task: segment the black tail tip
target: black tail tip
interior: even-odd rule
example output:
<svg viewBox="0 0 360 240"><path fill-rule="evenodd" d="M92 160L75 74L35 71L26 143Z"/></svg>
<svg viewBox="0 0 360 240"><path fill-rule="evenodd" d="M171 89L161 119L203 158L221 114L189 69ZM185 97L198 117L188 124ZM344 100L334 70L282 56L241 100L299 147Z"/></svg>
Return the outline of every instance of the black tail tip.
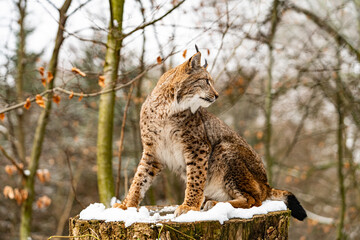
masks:
<svg viewBox="0 0 360 240"><path fill-rule="evenodd" d="M296 195L291 194L287 196L287 202L288 207L291 211L291 215L295 218L301 221L303 221L307 216L307 214L305 210L301 205L300 203L295 196Z"/></svg>

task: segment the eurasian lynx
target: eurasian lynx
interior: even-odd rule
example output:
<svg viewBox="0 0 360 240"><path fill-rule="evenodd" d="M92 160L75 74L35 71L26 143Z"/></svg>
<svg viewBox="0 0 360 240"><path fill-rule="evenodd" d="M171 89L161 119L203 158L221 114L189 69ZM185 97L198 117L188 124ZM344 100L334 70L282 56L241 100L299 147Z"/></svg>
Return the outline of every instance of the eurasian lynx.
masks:
<svg viewBox="0 0 360 240"><path fill-rule="evenodd" d="M238 208L249 208L253 206L260 206L265 199L283 200L292 211L292 215L296 218L302 220L306 217L306 213L294 195L290 192L271 188L268 183L265 169L260 157L246 141L219 119L204 109L214 102L218 98L218 94L214 88L214 83L205 66L201 66L201 53L198 52L185 62L163 74L152 92L142 106L140 123L143 148L143 154L132 183L128 194L121 204L117 203L114 207L126 208L138 206L148 188L155 177L165 165L182 177L186 183L185 200L177 209L175 214L179 215L190 210L199 210L204 202L204 210L209 209L219 201L225 201ZM205 197L208 201L205 204Z"/></svg>

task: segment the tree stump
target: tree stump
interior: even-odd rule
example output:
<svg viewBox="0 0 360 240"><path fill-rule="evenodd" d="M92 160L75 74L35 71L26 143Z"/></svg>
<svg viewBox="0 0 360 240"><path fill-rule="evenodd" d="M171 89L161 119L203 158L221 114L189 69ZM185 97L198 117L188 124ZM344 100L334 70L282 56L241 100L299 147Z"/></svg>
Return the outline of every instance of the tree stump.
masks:
<svg viewBox="0 0 360 240"><path fill-rule="evenodd" d="M250 219L231 219L221 224L217 221L203 221L182 223L176 222L166 221L154 223L135 223L125 229L124 222L106 222L102 220L80 220L78 216L69 219L69 234L76 239L82 240L87 239L91 240L96 239L106 240L115 239L133 239L137 240L154 239L168 240L189 239L204 239L208 240L213 239L227 239L231 240L246 239L252 240L263 239L274 239L283 240L288 239L288 233L290 218L290 210L273 212L262 215L256 215ZM163 207L156 207L152 206L146 208L159 210Z"/></svg>

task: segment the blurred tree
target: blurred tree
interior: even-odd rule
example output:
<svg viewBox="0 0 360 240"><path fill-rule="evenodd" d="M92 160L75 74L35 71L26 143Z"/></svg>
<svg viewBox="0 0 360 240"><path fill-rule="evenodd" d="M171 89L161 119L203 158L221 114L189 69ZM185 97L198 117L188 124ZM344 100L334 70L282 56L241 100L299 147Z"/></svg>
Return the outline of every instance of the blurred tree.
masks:
<svg viewBox="0 0 360 240"><path fill-rule="evenodd" d="M28 169L30 172L26 178L24 190L29 194L27 198L22 205L21 213L20 236L20 240L27 240L30 236L31 229L32 211L32 207L35 196L34 186L36 173L37 171L45 134L46 126L48 122L52 105L53 92L49 91L47 95L47 100L45 104L44 108L40 115L38 119L37 126L35 132L31 154ZM47 89L50 90L54 87L55 77L56 77L58 60L60 48L64 40L64 35L63 37L66 22L67 20L67 11L69 8L72 0L66 0L62 6L59 10L59 23L53 51L51 59L48 66L48 78Z"/></svg>
<svg viewBox="0 0 360 240"><path fill-rule="evenodd" d="M98 124L97 150L98 182L98 189L100 201L109 208L111 198L115 196L114 187L114 182L112 172L112 156L113 122L114 114L115 92L113 91L100 96ZM125 0L110 0L110 15L109 30L107 42L107 48L105 58L104 72L105 82L104 90L111 89L115 86L117 81L120 57L120 52L122 44L122 27L124 4Z"/></svg>

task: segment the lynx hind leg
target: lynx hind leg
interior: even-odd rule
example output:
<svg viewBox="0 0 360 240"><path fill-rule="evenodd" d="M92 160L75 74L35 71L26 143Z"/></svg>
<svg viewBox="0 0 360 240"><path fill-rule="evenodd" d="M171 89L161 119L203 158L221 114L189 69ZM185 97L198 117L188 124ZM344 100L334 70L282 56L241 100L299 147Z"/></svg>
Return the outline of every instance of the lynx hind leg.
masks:
<svg viewBox="0 0 360 240"><path fill-rule="evenodd" d="M233 200L223 201L224 202L230 203L234 208L249 208L255 205L255 201L256 202L254 198L246 193L242 193L238 191L234 190L230 190L234 193L232 194L231 194L234 199ZM208 200L204 205L204 208L202 208L206 211L214 207L219 201L212 200Z"/></svg>

